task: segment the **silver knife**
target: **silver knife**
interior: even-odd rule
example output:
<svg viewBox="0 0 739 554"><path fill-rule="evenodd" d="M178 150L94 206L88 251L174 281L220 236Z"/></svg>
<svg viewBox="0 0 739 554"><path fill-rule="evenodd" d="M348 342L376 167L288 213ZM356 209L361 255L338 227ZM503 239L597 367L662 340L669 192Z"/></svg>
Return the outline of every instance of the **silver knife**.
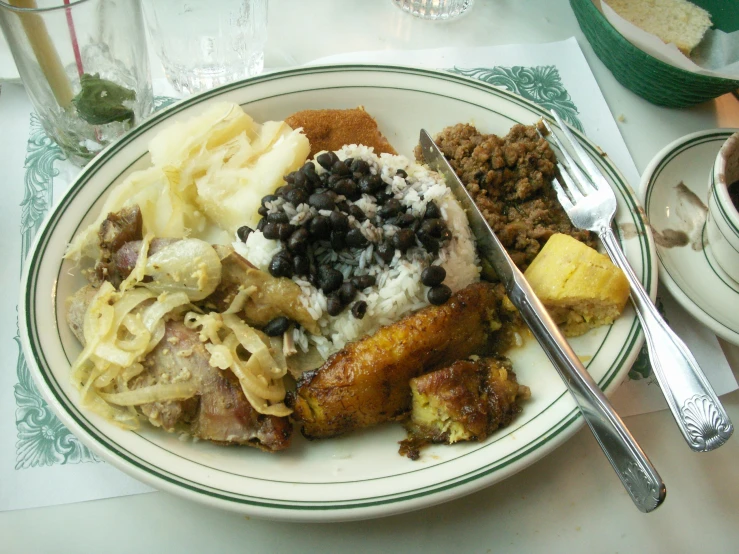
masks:
<svg viewBox="0 0 739 554"><path fill-rule="evenodd" d="M424 158L429 167L441 174L466 213L483 263L487 262L504 286L510 299L557 370L576 401L585 420L633 501L642 512L651 512L663 502L666 492L665 485L654 467L587 371L541 303L490 227L465 187L431 137L424 129L420 131L420 143Z"/></svg>

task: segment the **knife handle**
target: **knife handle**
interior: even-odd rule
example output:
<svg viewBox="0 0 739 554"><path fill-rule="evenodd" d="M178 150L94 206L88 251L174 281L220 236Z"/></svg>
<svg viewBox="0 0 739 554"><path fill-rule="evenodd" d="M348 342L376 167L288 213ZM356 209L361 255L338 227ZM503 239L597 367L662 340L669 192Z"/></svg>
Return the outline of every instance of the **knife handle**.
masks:
<svg viewBox="0 0 739 554"><path fill-rule="evenodd" d="M533 333L574 397L586 422L633 501L642 512L647 513L657 508L665 499L666 489L660 476L603 393L598 387L528 284L518 271L520 277L517 281L518 289L508 293L519 296L513 304L518 306L522 317Z"/></svg>

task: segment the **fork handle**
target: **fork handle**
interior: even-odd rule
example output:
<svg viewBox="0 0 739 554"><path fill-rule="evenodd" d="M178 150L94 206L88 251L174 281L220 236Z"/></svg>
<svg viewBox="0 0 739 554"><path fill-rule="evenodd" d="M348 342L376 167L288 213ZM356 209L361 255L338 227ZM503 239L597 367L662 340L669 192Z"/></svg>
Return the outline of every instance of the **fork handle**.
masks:
<svg viewBox="0 0 739 554"><path fill-rule="evenodd" d="M644 331L652 367L671 411L684 438L694 451L710 451L723 445L733 433L733 426L726 412L689 349L667 324L654 305L628 262L611 228L607 227L598 234L612 261L623 270L630 284L631 298Z"/></svg>

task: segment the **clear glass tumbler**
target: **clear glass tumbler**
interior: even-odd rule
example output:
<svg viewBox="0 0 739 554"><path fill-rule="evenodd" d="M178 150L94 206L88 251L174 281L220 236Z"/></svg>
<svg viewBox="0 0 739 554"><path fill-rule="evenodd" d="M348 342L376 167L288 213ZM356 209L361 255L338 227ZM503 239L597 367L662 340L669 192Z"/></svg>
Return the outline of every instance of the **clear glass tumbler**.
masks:
<svg viewBox="0 0 739 554"><path fill-rule="evenodd" d="M45 131L61 148L73 163L83 166L102 149L148 116L153 104L151 81L140 0L0 0L0 25L9 45L23 83Z"/></svg>
<svg viewBox="0 0 739 554"><path fill-rule="evenodd" d="M188 95L261 73L264 66L264 49L267 38L267 0L146 0L143 6L151 37L169 82L178 92Z"/></svg>
<svg viewBox="0 0 739 554"><path fill-rule="evenodd" d="M433 20L449 20L461 15L467 11L472 5L474 0L392 0L395 5L414 16L424 19Z"/></svg>

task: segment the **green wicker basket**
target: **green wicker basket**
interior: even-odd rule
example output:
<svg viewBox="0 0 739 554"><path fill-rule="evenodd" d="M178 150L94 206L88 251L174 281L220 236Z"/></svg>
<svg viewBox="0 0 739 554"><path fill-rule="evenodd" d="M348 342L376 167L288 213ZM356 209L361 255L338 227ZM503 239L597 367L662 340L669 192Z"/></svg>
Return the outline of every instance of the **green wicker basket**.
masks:
<svg viewBox="0 0 739 554"><path fill-rule="evenodd" d="M633 45L620 34L607 20L591 0L569 0L582 31L597 55L621 84L654 104L678 108L686 107L710 100L729 92L739 89L739 81L697 74L672 66L649 55ZM739 10L732 0L692 0L711 13L714 26L728 33L739 28Z"/></svg>

